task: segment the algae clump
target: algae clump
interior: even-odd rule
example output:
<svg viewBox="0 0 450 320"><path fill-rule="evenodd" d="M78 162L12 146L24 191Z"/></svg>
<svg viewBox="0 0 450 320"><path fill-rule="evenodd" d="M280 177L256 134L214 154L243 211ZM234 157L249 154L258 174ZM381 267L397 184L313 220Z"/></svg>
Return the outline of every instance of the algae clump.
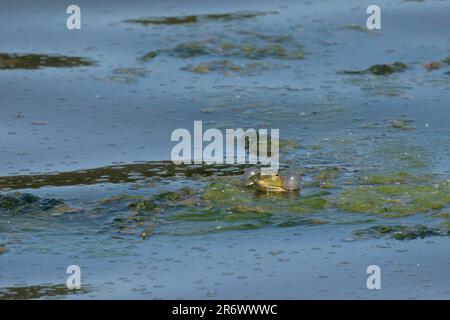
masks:
<svg viewBox="0 0 450 320"><path fill-rule="evenodd" d="M408 67L406 64L399 62L395 62L391 64L377 64L363 70L352 71L350 70L346 70L341 73L345 74L363 74L384 75L389 75L391 74L405 71Z"/></svg>
<svg viewBox="0 0 450 320"><path fill-rule="evenodd" d="M408 240L421 239L432 236L442 236L447 234L436 228L432 228L422 225L380 225L362 229L354 230L353 235L358 239L373 238L377 238L386 237L398 240Z"/></svg>
<svg viewBox="0 0 450 320"><path fill-rule="evenodd" d="M428 71L438 70L439 69L443 67L443 64L441 62L437 61L433 61L433 62L428 63L424 65L424 68Z"/></svg>
<svg viewBox="0 0 450 320"><path fill-rule="evenodd" d="M426 212L443 208L450 203L450 186L448 182L432 185L397 185L365 186L343 190L340 195L337 202L338 208L344 211L373 214L381 214L387 217L396 217Z"/></svg>
<svg viewBox="0 0 450 320"><path fill-rule="evenodd" d="M195 15L178 16L162 17L154 17L134 19L128 19L123 22L138 24L146 26L151 25L169 25L190 24L197 23L205 21L225 21L238 20L251 19L260 16L270 14L275 14L278 12L270 12L248 11L238 11L240 12L226 13L205 14Z"/></svg>
<svg viewBox="0 0 450 320"><path fill-rule="evenodd" d="M60 215L66 213L73 213L78 211L78 209L72 208L65 204L64 200L49 198L40 198L32 194L15 192L4 195L0 195L0 213L11 214L33 214Z"/></svg>
<svg viewBox="0 0 450 320"><path fill-rule="evenodd" d="M43 54L20 54L0 53L0 69L6 69L4 70L13 69L40 69L45 67L68 68L72 67L89 66L95 64L90 60L82 57L72 56L49 55Z"/></svg>

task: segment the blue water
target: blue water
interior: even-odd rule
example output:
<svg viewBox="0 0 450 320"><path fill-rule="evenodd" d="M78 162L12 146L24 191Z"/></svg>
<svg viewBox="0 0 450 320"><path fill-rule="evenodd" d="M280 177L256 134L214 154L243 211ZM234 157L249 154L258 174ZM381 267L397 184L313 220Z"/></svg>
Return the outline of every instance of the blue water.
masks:
<svg viewBox="0 0 450 320"><path fill-rule="evenodd" d="M3 1L0 17L0 52L54 54L85 57L96 61L96 66L73 68L45 68L38 70L0 70L0 176L35 175L157 160L168 160L174 143L170 141L170 133L177 128L193 129L193 120L203 120L207 128L279 128L281 140L295 139L301 146L282 154L281 163L312 170L328 166L342 167L347 178L375 173L406 170L419 174L434 174L441 180L449 179L449 66L429 72L422 65L449 57L450 1L378 1L382 11L382 30L370 32L364 29L367 3L351 1L222 1L134 1L126 6L118 1L78 1L82 11L82 30L68 31L65 26L65 5L47 1ZM367 227L364 222L336 223L314 226L297 226L287 229L266 228L217 234L176 236L162 233L145 240L135 236L114 239L108 227L111 216L98 218L82 215L53 220L28 217L1 217L0 242L9 250L0 256L0 288L65 283L65 268L71 264L81 265L84 283L93 289L88 294L67 295L60 298L335 298L447 298L450 291L448 272L448 236L406 241L381 238L345 242L355 229ZM169 49L180 43L225 38L231 41L245 41L247 33L289 36L304 47L305 58L301 60L266 58L258 60L275 68L247 75L215 73L198 74L182 70L185 66L225 59L208 55L185 58L164 54L144 63L140 58L149 51ZM61 198L75 207L89 207L98 199L123 193L148 195L186 185L201 185L205 180L196 181L183 177L158 181L152 187L136 190L132 183L102 183L87 185L47 186L37 189L13 188L43 197ZM224 21L202 21L192 24L144 26L122 22L127 19L235 12L241 11L278 12L249 19ZM410 65L407 71L386 77L342 75L339 71L364 69L376 64L400 61ZM379 264L383 271L383 291L370 291L365 287L366 269L369 264ZM386 152L386 148L410 153L426 161L426 166L414 168ZM413 217L387 223L429 224L433 219L427 214L419 213ZM391 127L391 120L399 118L410 119L413 130L399 130ZM113 72L118 68L137 68L140 72L127 77ZM316 214L327 219L341 218L342 213L324 211ZM234 63L244 65L255 61L241 57L231 57Z"/></svg>

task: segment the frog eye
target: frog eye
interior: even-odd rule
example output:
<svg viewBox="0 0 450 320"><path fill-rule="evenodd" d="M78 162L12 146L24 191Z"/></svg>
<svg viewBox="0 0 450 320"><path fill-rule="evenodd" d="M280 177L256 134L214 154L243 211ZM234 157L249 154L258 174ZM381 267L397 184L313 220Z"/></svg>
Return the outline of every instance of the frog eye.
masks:
<svg viewBox="0 0 450 320"><path fill-rule="evenodd" d="M300 177L297 173L293 172L288 172L284 177L283 185L283 189L292 191L300 189Z"/></svg>
<svg viewBox="0 0 450 320"><path fill-rule="evenodd" d="M248 186L253 185L258 178L259 178L261 173L259 169L255 167L250 167L245 170L243 178L244 182L245 185Z"/></svg>

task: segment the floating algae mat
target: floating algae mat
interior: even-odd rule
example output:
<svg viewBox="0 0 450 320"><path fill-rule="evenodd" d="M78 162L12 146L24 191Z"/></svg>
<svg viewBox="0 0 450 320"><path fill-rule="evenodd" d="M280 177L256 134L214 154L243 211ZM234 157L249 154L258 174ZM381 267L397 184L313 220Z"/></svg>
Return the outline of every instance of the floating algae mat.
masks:
<svg viewBox="0 0 450 320"><path fill-rule="evenodd" d="M198 40L179 43L172 48L147 52L142 58L143 61L151 60L160 55L167 55L185 59L200 56L226 57L254 59L272 58L286 60L296 60L303 59L305 55L303 46L292 37L286 36L278 36L255 33L244 33L242 37L231 37L227 35L222 35L219 37L213 37Z"/></svg>
<svg viewBox="0 0 450 320"><path fill-rule="evenodd" d="M384 75L388 75L399 72L402 72L408 69L408 67L406 64L399 62L395 62L391 64L377 64L363 70L358 70L354 71L348 70L342 71L343 74L352 74L359 75L363 74Z"/></svg>
<svg viewBox="0 0 450 320"><path fill-rule="evenodd" d="M244 65L236 64L229 60L222 60L218 61L207 62L195 65L189 65L181 69L189 71L194 73L203 74L214 72L225 74L252 75L256 75L263 71L273 70L275 69L282 68L283 66L265 63L257 62L248 63Z"/></svg>
<svg viewBox="0 0 450 320"><path fill-rule="evenodd" d="M207 167L193 164L177 165L170 161L162 161L158 162L142 162L133 164L108 166L94 169L65 172L50 174L11 176L0 177L0 189L13 189L38 188L49 186L93 185L102 182L117 183L124 183L151 178L157 179L173 177L175 176L193 178L200 176L233 175L242 173L244 165L215 165Z"/></svg>
<svg viewBox="0 0 450 320"><path fill-rule="evenodd" d="M60 284L62 285L40 285L26 286L12 287L0 288L0 300L22 300L29 299L52 298L62 298L69 295L85 294L91 291L85 285L80 289L74 290L68 289L66 285Z"/></svg>
<svg viewBox="0 0 450 320"><path fill-rule="evenodd" d="M100 168L89 171L37 176L23 176L18 181L16 177L4 177L2 182L3 186L18 183L32 187L44 187L48 185L73 186L80 188L94 188L97 184L122 186L119 191L113 192L105 197L95 196L87 202L49 197L39 197L30 193L12 191L0 193L0 213L4 218L0 224L0 230L39 232L53 226L61 227L64 222L71 221L71 232L92 233L119 239L130 237L148 239L159 234L173 236L206 234L267 228L286 228L300 226L312 226L350 224L373 217L374 221L399 218L414 215L434 215L434 221L440 221L442 215L450 204L450 181L428 174L415 174L403 171L386 174L357 175L351 179L352 183L345 183L344 170L338 167L323 167L305 168L304 173L309 179L303 182L301 192L277 194L264 192L243 186L242 179L243 168L219 166L214 167L190 165L179 168L170 163L162 162ZM402 231L406 239L415 237L410 229ZM442 236L448 233L435 231ZM365 232L357 239L365 238ZM386 232L383 236L394 234ZM400 235L392 238L400 239Z"/></svg>
<svg viewBox="0 0 450 320"><path fill-rule="evenodd" d="M256 17L265 15L270 14L276 14L276 12L268 12L246 11L241 11L243 12L227 13L210 14L196 15L176 16L170 17L154 17L135 19L128 19L123 22L138 24L146 26L151 25L170 25L187 24L203 22L210 21L227 21L238 20L251 19Z"/></svg>
<svg viewBox="0 0 450 320"><path fill-rule="evenodd" d="M450 183L447 181L441 183L431 184L384 185L378 186L362 186L343 190L338 201L338 207L344 211L374 214L380 214L386 217L398 217L444 209L450 202Z"/></svg>
<svg viewBox="0 0 450 320"><path fill-rule="evenodd" d="M19 215L28 214L36 215L43 213L53 215L57 215L67 213L72 213L77 212L77 209L67 206L63 200L48 198L42 199L34 195L25 193L11 193L4 195L0 195L0 213L15 214Z"/></svg>
<svg viewBox="0 0 450 320"><path fill-rule="evenodd" d="M448 228L446 229L437 227L433 228L422 225L380 225L362 229L354 230L353 235L356 239L377 238L384 238L382 237L392 238L398 240L408 240L421 239L434 236L445 236L449 234Z"/></svg>
<svg viewBox="0 0 450 320"><path fill-rule="evenodd" d="M143 68L117 68L112 71L112 75L109 76L99 80L106 80L122 82L131 84L136 82L140 78L144 78L150 75L151 73L152 72Z"/></svg>
<svg viewBox="0 0 450 320"><path fill-rule="evenodd" d="M94 62L88 59L82 57L72 56L49 55L43 54L20 54L0 53L0 69L8 70L17 69L41 69L46 67L67 68L86 66L90 66L94 65Z"/></svg>
<svg viewBox="0 0 450 320"><path fill-rule="evenodd" d="M112 228L120 234L139 234L145 239L154 233L157 228L159 232L175 235L210 233L237 230L248 230L271 226L286 227L300 225L315 225L329 222L318 217L311 217L310 214L323 210L329 205L326 194L322 192L301 197L297 194L278 195L262 193L242 186L241 177L222 177L208 183L203 187L197 190L187 187L172 191L161 192L149 197L137 197L130 195L117 196L98 201L96 211L106 210L126 213L112 220Z"/></svg>

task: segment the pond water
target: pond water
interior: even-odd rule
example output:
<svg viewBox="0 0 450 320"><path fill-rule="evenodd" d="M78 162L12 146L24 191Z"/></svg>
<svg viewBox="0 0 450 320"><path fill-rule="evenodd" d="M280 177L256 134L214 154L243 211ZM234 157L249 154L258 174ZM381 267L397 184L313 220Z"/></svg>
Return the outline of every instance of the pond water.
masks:
<svg viewBox="0 0 450 320"><path fill-rule="evenodd" d="M125 7L118 1L78 1L82 14L82 30L66 30L66 7L49 2L4 1L0 15L0 247L0 299L23 298L274 298L450 298L449 264L450 154L450 76L450 1L377 1L382 11L382 30L366 30L366 5L358 1L214 1L134 1ZM301 192L278 195L265 193L241 186L244 166L176 166L170 162L171 132L178 128L193 129L194 120L202 120L205 128L280 128L281 174L293 169L302 175ZM81 266L83 290L73 292L65 287L67 265ZM366 289L366 267L378 264L382 271L382 290Z"/></svg>

